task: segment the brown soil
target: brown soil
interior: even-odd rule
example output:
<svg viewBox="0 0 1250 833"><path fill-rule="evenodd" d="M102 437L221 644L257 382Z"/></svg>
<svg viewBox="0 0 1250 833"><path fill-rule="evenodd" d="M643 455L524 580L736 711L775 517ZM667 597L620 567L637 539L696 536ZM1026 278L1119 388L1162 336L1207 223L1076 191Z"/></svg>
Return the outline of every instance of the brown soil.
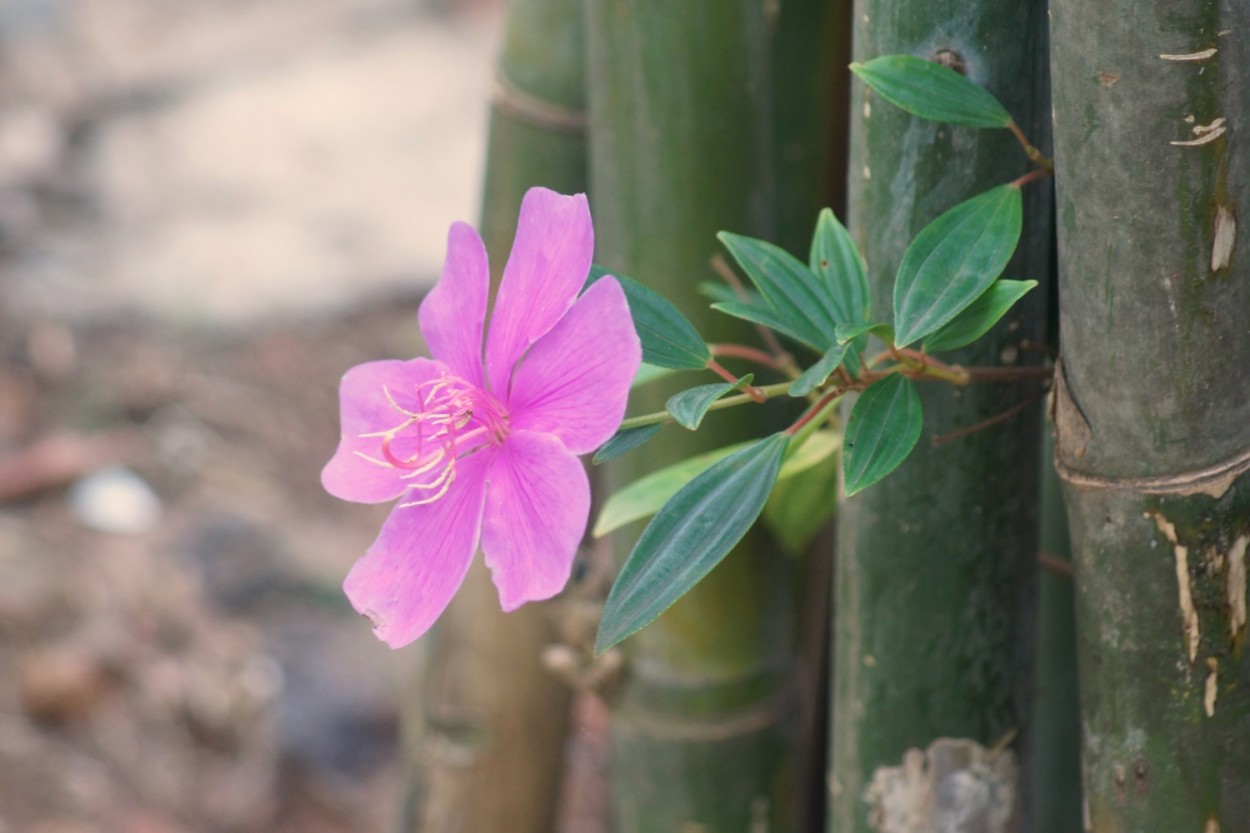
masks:
<svg viewBox="0 0 1250 833"><path fill-rule="evenodd" d="M51 321L0 321L0 831L167 833L186 831L359 831L388 829L398 812L395 694L409 658L382 647L341 596L340 579L371 539L384 510L339 503L322 492L317 474L337 441L337 379L359 361L417 353L414 298L331 320L274 325L232 338L176 330L140 320L115 320L73 330ZM149 485L162 504L158 522L129 535L92 530L83 524L72 500L74 483L112 465L124 465Z"/></svg>

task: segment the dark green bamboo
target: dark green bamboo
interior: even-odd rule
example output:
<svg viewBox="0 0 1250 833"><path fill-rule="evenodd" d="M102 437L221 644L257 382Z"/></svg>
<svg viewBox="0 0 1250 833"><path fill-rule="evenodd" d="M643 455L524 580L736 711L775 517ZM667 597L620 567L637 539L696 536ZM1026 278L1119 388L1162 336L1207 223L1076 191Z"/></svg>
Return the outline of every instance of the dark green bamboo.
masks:
<svg viewBox="0 0 1250 833"><path fill-rule="evenodd" d="M552 618L559 605L531 605L509 614L502 613L488 571L478 562L430 638L429 655L409 711L415 724L411 779L403 829L423 833L462 831L508 831L512 833L550 833L555 823L570 708L570 688L539 664L543 648L556 639ZM532 186L541 185L569 194L587 190L582 33L579 0L512 0L491 109L481 228L496 281L510 250L522 195Z"/></svg>
<svg viewBox="0 0 1250 833"><path fill-rule="evenodd" d="M783 194L799 203L806 242L823 196L808 178L801 196L777 187L781 164L774 155L771 30L764 4L743 0L672 3L662 0L597 0L587 3L593 199L601 261L659 289L691 316L709 341L754 339L750 328L710 312L695 283L716 278L708 263L720 250L714 234L722 229L770 238L779 230L777 201ZM795 686L796 565L761 534L750 535L703 583L656 622L624 644L629 661L628 681L614 712L613 804L617 831L738 830L796 831L797 714ZM703 449L767 430L756 412L714 415L696 435L671 426L656 440L623 459L615 477L621 482ZM634 409L660 409L670 389L639 392ZM793 127L788 134L812 160L823 144ZM795 88L822 90L824 83L806 77ZM824 14L818 4L802 3L797 8ZM822 57L813 53L805 71L820 65ZM709 380L687 376L686 385Z"/></svg>
<svg viewBox="0 0 1250 833"><path fill-rule="evenodd" d="M1012 418L938 446L933 437L977 425L1040 393L1035 384L976 385L959 391L936 383L921 386L926 430L912 456L895 474L840 506L835 606L830 832L871 830L866 794L876 772L901 765L907 748L925 749L939 737L963 738L988 747L1013 731L1027 741L1036 561L1039 407L1029 407ZM913 119L854 83L852 89L848 224L867 261L876 311L890 310L893 277L906 245L927 222L965 198L1020 176L1030 168L1008 131L977 131ZM1045 4L1002 0L862 0L854 7L856 60L905 51L955 67L999 97L1036 145L1047 146ZM1044 328L1039 291L984 340L951 356L963 365L1030 364L1039 360L1018 348L1024 339L1039 340ZM1048 273L1050 244L1048 184L1026 190L1026 233L1007 277L1043 279ZM970 813L988 830L1001 830L988 820L999 812L1023 818L1021 788L1004 769L993 801Z"/></svg>
<svg viewBox="0 0 1250 833"><path fill-rule="evenodd" d="M1077 673L1074 597L1070 544L1060 482L1052 465L1053 441L1047 424L1042 493L1041 567L1038 594L1038 633L1032 780L1032 818L1027 829L1035 833L1070 833L1081 830L1080 713Z"/></svg>
<svg viewBox="0 0 1250 833"><path fill-rule="evenodd" d="M789 0L779 5L772 41L773 147L777 184L777 221L774 242L803 259L809 249L816 213L827 206L841 213L845 206L846 120L850 54L851 0ZM832 561L830 557L832 529L826 530L809 546L798 567L801 591L796 602L800 628L798 636L798 726L800 734L797 783L801 793L797 830L818 830L825 815L825 763L828 751L828 670ZM836 482L838 460L830 459L827 483ZM822 506L837 496L826 493L816 501ZM811 483L801 483L791 488L810 491Z"/></svg>
<svg viewBox="0 0 1250 833"><path fill-rule="evenodd" d="M1117 0L1097 6L1064 0L1053 3L1056 162L1060 232L1063 381L1056 398L1059 456L1075 553L1087 828L1096 831L1250 831L1250 660L1245 653L1246 550L1250 535L1250 328L1250 267L1240 226L1250 214L1250 156L1241 137L1250 114L1250 5L1192 0L1153 5Z"/></svg>

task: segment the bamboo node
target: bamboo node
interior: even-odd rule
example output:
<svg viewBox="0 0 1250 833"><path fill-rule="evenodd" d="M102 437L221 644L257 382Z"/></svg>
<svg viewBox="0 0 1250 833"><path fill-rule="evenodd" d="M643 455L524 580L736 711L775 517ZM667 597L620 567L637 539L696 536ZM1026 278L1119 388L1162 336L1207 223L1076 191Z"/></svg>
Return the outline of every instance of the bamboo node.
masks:
<svg viewBox="0 0 1250 833"><path fill-rule="evenodd" d="M1070 394L1063 362L1059 359L1056 363L1055 384L1050 405L1050 413L1055 433L1055 468L1060 478L1068 485L1087 490L1115 489L1145 494L1182 496L1206 494L1215 499L1221 498L1238 478L1250 471L1250 447L1223 461L1198 469L1171 474L1139 477L1105 476L1077 470L1075 466L1085 455L1093 436L1093 431L1080 406Z"/></svg>

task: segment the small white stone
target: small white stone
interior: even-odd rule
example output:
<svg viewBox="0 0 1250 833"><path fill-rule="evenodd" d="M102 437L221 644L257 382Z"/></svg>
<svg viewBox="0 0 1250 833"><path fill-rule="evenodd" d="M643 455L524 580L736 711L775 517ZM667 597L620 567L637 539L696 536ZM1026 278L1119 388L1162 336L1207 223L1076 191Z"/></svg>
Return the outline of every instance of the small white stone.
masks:
<svg viewBox="0 0 1250 833"><path fill-rule="evenodd" d="M130 470L118 467L100 470L78 481L70 490L69 499L72 510L79 521L87 527L101 531L122 534L140 534L152 530L159 521L162 509L160 500L146 482Z"/></svg>

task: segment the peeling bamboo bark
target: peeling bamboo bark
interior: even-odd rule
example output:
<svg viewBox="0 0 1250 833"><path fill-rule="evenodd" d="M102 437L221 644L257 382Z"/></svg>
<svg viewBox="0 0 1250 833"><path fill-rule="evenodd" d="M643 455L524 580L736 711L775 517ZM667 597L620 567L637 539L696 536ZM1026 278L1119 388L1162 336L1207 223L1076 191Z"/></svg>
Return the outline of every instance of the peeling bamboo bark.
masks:
<svg viewBox="0 0 1250 833"><path fill-rule="evenodd" d="M1038 394L1037 385L976 385L959 391L943 385L921 385L926 432L909 460L894 474L840 506L836 572L829 826L831 833L887 830L879 813L870 819L865 793L877 773L902 764L909 749L924 749L940 737L970 739L988 747L1015 729L1020 740L1010 754L1027 744L1036 560L1040 405L1002 423L938 447L931 437L978 424ZM975 131L916 119L851 85L851 157L848 175L848 225L867 261L877 321L890 309L893 277L906 246L924 225L963 199L1024 174L1030 165L1007 131ZM855 5L855 59L904 51L957 68L1000 98L1036 145L1047 146L1045 4L996 0L862 0ZM985 339L951 355L960 365L1025 364L1038 360L1017 349L1022 339L1041 341L1044 292L1036 292ZM1045 183L1026 190L1026 235L1006 276L1043 279L1050 272L1049 189ZM969 809L987 830L1006 830L1026 813L1018 787L997 793L1013 807Z"/></svg>
<svg viewBox="0 0 1250 833"><path fill-rule="evenodd" d="M571 697L569 687L539 664L544 647L556 638L551 618L560 603L529 605L513 613L503 614L489 572L478 559L441 621L427 639L429 654L406 709L411 767L403 826L414 833L466 833L470 831L508 831L512 833L550 833L555 823ZM512 0L491 109L481 228L496 282L510 250L522 195L537 184L568 194L587 190L582 36L579 0Z"/></svg>
<svg viewBox="0 0 1250 833"><path fill-rule="evenodd" d="M659 289L692 317L706 339L718 342L753 338L738 322L711 312L695 284L715 277L708 260L720 250L714 235L721 229L771 238L779 231L777 200L784 193L805 227L799 236L806 245L822 196L808 175L801 196L778 188L779 179L794 180L794 168L774 156L771 30L765 4L744 0L698 0L677 4L661 0L594 0L586 3L591 104L592 193L601 262ZM613 785L616 828L621 833L648 831L797 830L797 716L795 692L795 565L761 534L752 534L701 584L660 619L623 644L631 665L613 718ZM766 431L756 411L712 419L695 435L670 426L659 438L621 459L615 478L621 483L680 457ZM785 131L805 158L820 159L822 143L792 123ZM638 391L633 407L660 410L671 389ZM827 21L822 4L803 1L782 14L804 9ZM793 42L806 52L821 41L809 31ZM793 86L809 91L822 85L806 76ZM805 73L825 57L808 53Z"/></svg>
<svg viewBox="0 0 1250 833"><path fill-rule="evenodd" d="M1250 829L1250 662L1245 651L1246 546L1250 539L1250 328L1250 263L1239 250L1247 239L1237 223L1250 215L1250 159L1243 137L1250 109L1250 7L1240 2L1196 0L1152 6L1120 1L1093 7L1072 0L1053 3L1056 158L1060 230L1063 373L1056 397L1057 465L1063 479L1076 559L1078 632L1084 733L1083 758L1088 828L1097 831L1242 831Z"/></svg>

